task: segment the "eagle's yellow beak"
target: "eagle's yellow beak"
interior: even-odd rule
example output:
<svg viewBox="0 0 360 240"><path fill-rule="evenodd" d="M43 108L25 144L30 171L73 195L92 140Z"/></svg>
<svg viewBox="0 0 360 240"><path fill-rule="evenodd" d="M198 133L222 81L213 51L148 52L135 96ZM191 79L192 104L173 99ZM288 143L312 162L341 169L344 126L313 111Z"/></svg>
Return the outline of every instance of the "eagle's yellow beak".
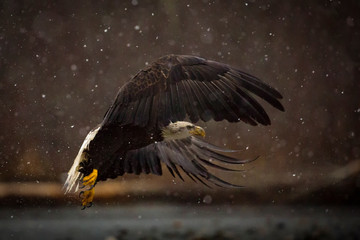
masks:
<svg viewBox="0 0 360 240"><path fill-rule="evenodd" d="M205 137L205 133L204 129L198 126L195 126L195 127L193 130L189 131L191 133L189 134L196 135L200 136Z"/></svg>

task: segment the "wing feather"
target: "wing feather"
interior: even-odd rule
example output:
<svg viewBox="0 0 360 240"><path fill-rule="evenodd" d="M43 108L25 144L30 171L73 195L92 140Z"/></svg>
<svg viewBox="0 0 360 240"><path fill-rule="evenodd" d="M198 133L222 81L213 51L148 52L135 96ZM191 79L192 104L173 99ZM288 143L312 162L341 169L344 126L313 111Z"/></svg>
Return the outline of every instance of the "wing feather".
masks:
<svg viewBox="0 0 360 240"><path fill-rule="evenodd" d="M202 91L199 87L197 83L197 81L194 81L186 80L187 84L189 85L192 90L196 100L198 102L198 106L200 111L200 116L201 120L205 121L205 122L210 120L211 119L213 115L211 110L210 110L209 106L206 102L207 97L203 95Z"/></svg>
<svg viewBox="0 0 360 240"><path fill-rule="evenodd" d="M135 101L130 103L129 107L125 109L127 109L127 110L125 114L124 120L123 121L124 125L129 124L135 123L134 122L134 121L137 110L139 103L139 99L138 99Z"/></svg>
<svg viewBox="0 0 360 240"><path fill-rule="evenodd" d="M246 89L265 100L269 103L276 108L283 111L284 109L280 102L277 99L278 93L273 91L270 87L260 83L259 82L251 81L250 78L245 75L243 75L237 74L230 70L229 75L241 80L241 85Z"/></svg>
<svg viewBox="0 0 360 240"><path fill-rule="evenodd" d="M207 100L209 105L210 105L209 110L212 110L214 117L213 117L215 121L220 121L223 119L227 119L227 116L224 116L223 111L224 113L224 108L222 104L221 103L219 98L217 98L216 92L214 92L210 85L210 83L206 82L198 82L199 85L202 86L202 90L203 90L207 97L206 100Z"/></svg>
<svg viewBox="0 0 360 240"><path fill-rule="evenodd" d="M172 107L172 114L171 121L176 121L176 119L184 119L186 116L186 112L183 104L180 98L179 98L177 85L176 83L170 85L170 92Z"/></svg>
<svg viewBox="0 0 360 240"><path fill-rule="evenodd" d="M144 113L146 104L147 98L141 98L139 102L138 106L136 110L134 121L134 125L142 126L146 126L148 124L144 124L145 120L144 116L147 115Z"/></svg>
<svg viewBox="0 0 360 240"><path fill-rule="evenodd" d="M159 95L155 94L152 99L152 106L150 116L150 120L149 124L150 126L154 126L157 125L158 121L159 110L159 100L158 102Z"/></svg>
<svg viewBox="0 0 360 240"><path fill-rule="evenodd" d="M205 166L226 171L243 171L241 170L220 165L222 164L244 164L253 160L244 160L238 159L224 155L220 152L227 153L236 151L233 150L229 150L218 147L205 142L200 139L193 137L188 137L188 138L164 141L148 145L142 148L129 151L126 156L120 167L124 172L137 174L144 173L151 173L161 175L161 161L165 164L171 174L178 177L182 180L184 180L180 171L181 170L193 180L201 182L206 185L209 185L205 182L210 182L213 184L224 187L242 187L223 180L211 173Z"/></svg>
<svg viewBox="0 0 360 240"><path fill-rule="evenodd" d="M187 114L188 112L189 117L192 122L197 122L199 119L198 111L195 104L196 103L193 98L190 87L187 85L186 81L180 81L179 84L181 90L179 90L185 94L183 94L184 98L183 99L185 104L186 110Z"/></svg>
<svg viewBox="0 0 360 240"><path fill-rule="evenodd" d="M259 97L277 109L285 111L279 100L283 97L278 91L257 78L228 65L192 56L170 55L160 58L148 67L140 72L120 89L115 101L106 114L103 121L103 125L118 124L130 124L148 127L166 126L171 121L181 121L188 115L192 122L196 122L200 119L208 122L211 118L216 121L227 120L231 122L237 122L241 120L252 125L261 124L266 125L270 124L270 119L262 106L253 96Z"/></svg>
<svg viewBox="0 0 360 240"><path fill-rule="evenodd" d="M210 85L213 89L213 92L216 93L216 97L220 102L224 109L222 113L224 115L228 118L225 118L230 122L235 122L239 121L239 116L236 115L233 110L233 109L228 105L232 103L229 99L227 91L226 90L228 89L224 89L220 87L219 87L216 81L212 81L214 82L210 82L209 87Z"/></svg>
<svg viewBox="0 0 360 240"><path fill-rule="evenodd" d="M229 91L229 95L231 95L235 103L242 103L234 106L237 116L239 116L241 120L248 123L252 125L256 125L255 119L259 123L263 124L267 124L270 120L267 115L268 114L263 115L261 114L263 109L260 105L258 107L257 101L249 103L248 98L249 95L243 94L238 93L233 87L227 80L226 78L222 77L217 82L219 88L227 89ZM238 106L242 106L239 109Z"/></svg>

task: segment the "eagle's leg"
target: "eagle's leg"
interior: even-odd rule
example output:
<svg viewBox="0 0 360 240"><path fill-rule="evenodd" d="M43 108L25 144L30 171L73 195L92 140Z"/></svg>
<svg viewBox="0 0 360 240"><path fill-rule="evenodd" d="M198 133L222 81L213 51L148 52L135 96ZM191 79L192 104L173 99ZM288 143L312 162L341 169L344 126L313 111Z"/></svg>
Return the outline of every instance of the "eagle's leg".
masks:
<svg viewBox="0 0 360 240"><path fill-rule="evenodd" d="M89 186L89 187L87 190L80 192L80 196L82 199L82 204L83 208L81 209L84 209L92 206L92 202L94 197L94 188L96 184L96 180L98 175L98 171L97 169L93 169L92 173L86 176L82 179L82 183L84 187Z"/></svg>
<svg viewBox="0 0 360 240"><path fill-rule="evenodd" d="M84 177L83 176L82 182L83 186L87 186L94 187L95 185L98 174L98 170L97 169L93 169L92 173L91 173L88 175Z"/></svg>
<svg viewBox="0 0 360 240"><path fill-rule="evenodd" d="M89 190L83 191L80 193L80 197L82 197L82 210L84 210L84 209L92 206L92 203L94 195L94 188L93 188Z"/></svg>

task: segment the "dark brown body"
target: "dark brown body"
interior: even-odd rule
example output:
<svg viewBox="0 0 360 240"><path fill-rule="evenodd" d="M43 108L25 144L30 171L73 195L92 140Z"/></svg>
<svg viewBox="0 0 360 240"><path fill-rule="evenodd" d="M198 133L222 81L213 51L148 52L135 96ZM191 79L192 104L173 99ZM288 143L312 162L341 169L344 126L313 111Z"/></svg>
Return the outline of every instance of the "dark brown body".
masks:
<svg viewBox="0 0 360 240"><path fill-rule="evenodd" d="M147 129L137 126L131 126L127 125L123 126L109 125L111 126L102 126L96 135L94 139L90 142L89 149L87 152L87 161L82 162L80 170L85 176L92 172L93 169L98 169L99 174L97 180L98 181L102 181L108 178L115 178L122 175L126 172L132 173L137 171L131 168L125 170L123 162L128 151L139 149L155 142L163 141L160 129Z"/></svg>

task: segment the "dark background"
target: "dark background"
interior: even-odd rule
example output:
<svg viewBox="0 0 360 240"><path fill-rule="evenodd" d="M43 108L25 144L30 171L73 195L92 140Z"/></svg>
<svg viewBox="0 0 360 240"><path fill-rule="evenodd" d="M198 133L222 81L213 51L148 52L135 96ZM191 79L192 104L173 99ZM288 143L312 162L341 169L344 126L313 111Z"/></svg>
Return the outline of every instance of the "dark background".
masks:
<svg viewBox="0 0 360 240"><path fill-rule="evenodd" d="M240 190L227 190L225 195L215 195L220 189L210 190L189 181L185 183L171 178L167 173L165 177L141 176L126 176L97 186L99 199L135 192L152 196L173 196L175 200L188 195L203 199L204 195L215 201L253 202L271 203L291 201L346 204L359 202L360 173L360 81L360 5L358 1L181 1L11 1L0 1L0 196L6 198L30 196L63 199L60 187L86 134L99 123L116 95L118 88L149 63L166 54L190 54L229 64L256 76L278 89L284 96L285 114L263 103L272 120L272 125L252 127L243 123L211 122L197 124L206 128L208 142L236 149L248 149L237 156L245 158L261 155L258 160L242 167L248 171L235 174L218 174L228 180L247 187Z"/></svg>

